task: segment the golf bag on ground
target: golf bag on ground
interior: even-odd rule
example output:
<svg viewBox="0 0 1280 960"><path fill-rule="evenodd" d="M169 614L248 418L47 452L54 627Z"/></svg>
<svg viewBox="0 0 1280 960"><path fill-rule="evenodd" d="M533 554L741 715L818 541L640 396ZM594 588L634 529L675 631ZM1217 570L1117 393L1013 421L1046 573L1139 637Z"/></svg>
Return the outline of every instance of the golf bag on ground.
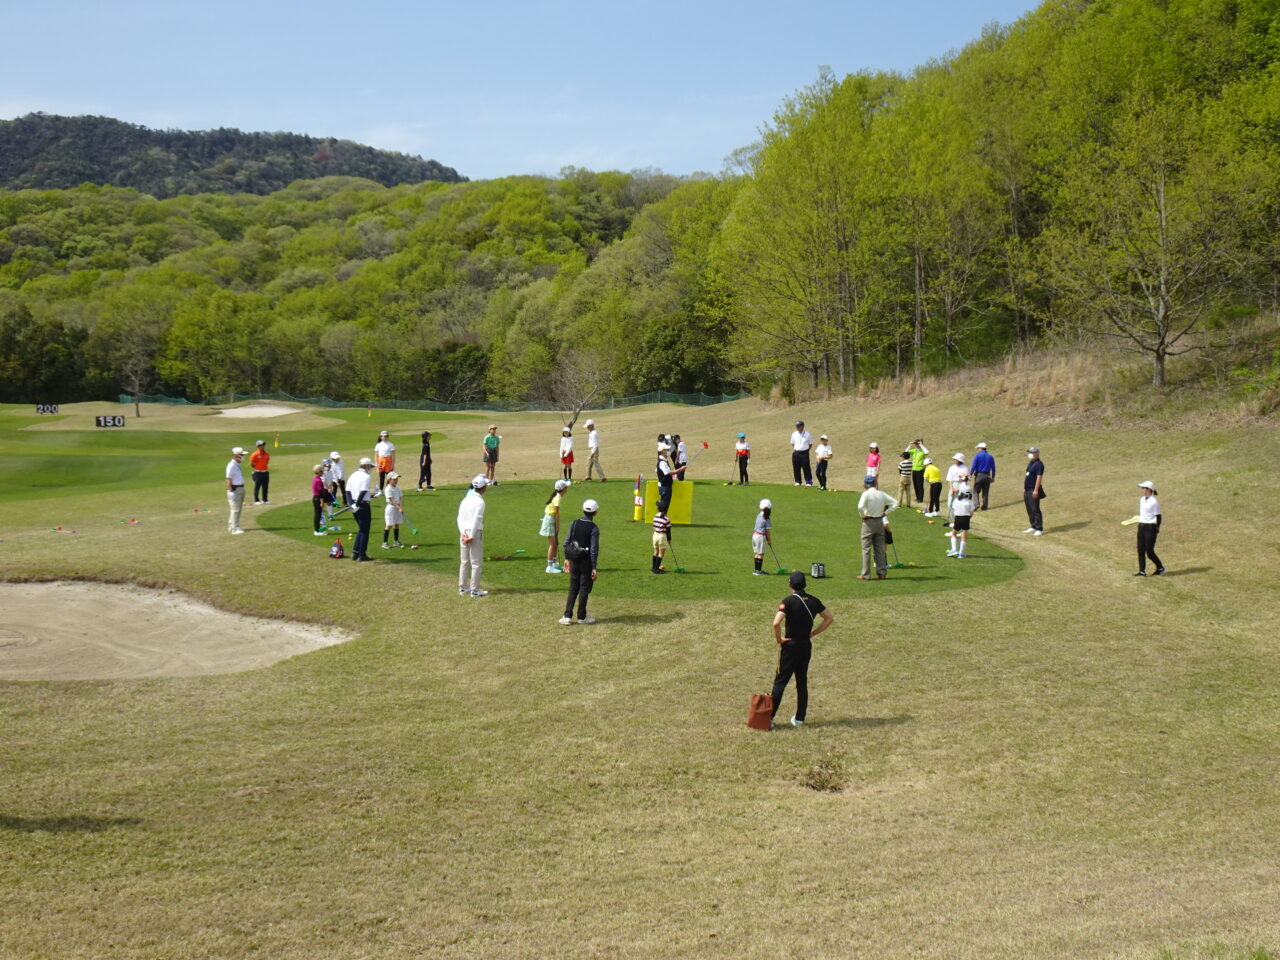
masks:
<svg viewBox="0 0 1280 960"><path fill-rule="evenodd" d="M772 696L768 694L754 694L750 696L748 715L746 723L749 728L760 730L770 730L772 723L773 703Z"/></svg>

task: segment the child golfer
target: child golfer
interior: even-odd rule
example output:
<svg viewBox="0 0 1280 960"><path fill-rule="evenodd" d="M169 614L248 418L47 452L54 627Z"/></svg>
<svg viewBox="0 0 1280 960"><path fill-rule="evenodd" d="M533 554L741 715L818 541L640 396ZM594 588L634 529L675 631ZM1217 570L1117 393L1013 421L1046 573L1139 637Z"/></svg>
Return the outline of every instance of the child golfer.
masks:
<svg viewBox="0 0 1280 960"><path fill-rule="evenodd" d="M546 537L548 541L546 574L558 574L564 571L558 562L560 509L563 491L569 487L569 481L560 478L555 483L551 494L545 504L539 531L540 535Z"/></svg>
<svg viewBox="0 0 1280 960"><path fill-rule="evenodd" d="M313 517L313 536L324 536L326 532L325 513L328 504L332 502L332 495L329 491L324 479L326 469L323 464L318 464L313 468L312 491Z"/></svg>
<svg viewBox="0 0 1280 960"><path fill-rule="evenodd" d="M767 575L762 569L763 560L766 544L771 545L771 501L763 498L759 503L759 512L755 520L752 536L752 545L754 557L754 567L753 576Z"/></svg>
<svg viewBox="0 0 1280 960"><path fill-rule="evenodd" d="M658 509L655 513L653 525L652 543L653 547L652 574L665 574L663 560L667 551L670 540L671 521L662 509Z"/></svg>
<svg viewBox="0 0 1280 960"><path fill-rule="evenodd" d="M379 476L379 488L385 488L388 475L395 470L395 446L390 442L388 431L384 430L380 432L378 440L375 445L375 460Z"/></svg>
<svg viewBox="0 0 1280 960"><path fill-rule="evenodd" d="M976 501L968 480L962 480L958 485L951 508L952 512L952 524L950 532L951 547L946 556L961 559L966 557L967 538Z"/></svg>
<svg viewBox="0 0 1280 960"><path fill-rule="evenodd" d="M560 461L562 465L562 478L572 483L572 468L574 461L572 432L566 425L563 429L560 444Z"/></svg>
<svg viewBox="0 0 1280 960"><path fill-rule="evenodd" d="M924 458L923 463L923 478L928 487L928 503L924 516L929 517L939 516L940 511L940 498L942 487L942 475L940 470L931 458Z"/></svg>
<svg viewBox="0 0 1280 960"><path fill-rule="evenodd" d="M387 474L387 486L382 490L386 503L384 510L384 535L382 548L387 549L393 545L398 548L403 546L399 539L399 532L400 526L405 520L405 516L402 511L403 497L403 492L399 485L399 474L393 471ZM394 531L394 544L388 544L388 536Z"/></svg>
<svg viewBox="0 0 1280 960"><path fill-rule="evenodd" d="M821 490L827 490L827 473L830 461L834 453L827 435L823 434L819 439L819 444L815 447L816 467L816 475Z"/></svg>
<svg viewBox="0 0 1280 960"><path fill-rule="evenodd" d="M910 505L912 496L912 487L913 461L909 451L904 450L901 454L898 465L899 483L897 498L900 504Z"/></svg>
<svg viewBox="0 0 1280 960"><path fill-rule="evenodd" d="M738 480L739 485L749 485L749 480L748 470L750 458L750 445L744 432L739 432L735 446L735 454L737 462Z"/></svg>
<svg viewBox="0 0 1280 960"><path fill-rule="evenodd" d="M866 471L865 476L878 477L881 464L881 456L877 442L870 442L869 449L866 460Z"/></svg>

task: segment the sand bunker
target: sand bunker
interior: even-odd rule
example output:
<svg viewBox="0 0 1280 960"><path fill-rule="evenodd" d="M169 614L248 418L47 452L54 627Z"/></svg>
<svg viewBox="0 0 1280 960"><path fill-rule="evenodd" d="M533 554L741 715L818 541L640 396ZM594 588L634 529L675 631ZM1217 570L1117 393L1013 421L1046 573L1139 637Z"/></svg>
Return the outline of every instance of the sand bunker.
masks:
<svg viewBox="0 0 1280 960"><path fill-rule="evenodd" d="M352 638L341 631L227 613L174 592L121 585L76 582L0 583L0 680L70 680L192 676L238 672L266 666L291 656L344 642Z"/></svg>
<svg viewBox="0 0 1280 960"><path fill-rule="evenodd" d="M224 409L219 410L215 416L250 419L269 418L302 412L300 409L272 403L257 403L244 406Z"/></svg>

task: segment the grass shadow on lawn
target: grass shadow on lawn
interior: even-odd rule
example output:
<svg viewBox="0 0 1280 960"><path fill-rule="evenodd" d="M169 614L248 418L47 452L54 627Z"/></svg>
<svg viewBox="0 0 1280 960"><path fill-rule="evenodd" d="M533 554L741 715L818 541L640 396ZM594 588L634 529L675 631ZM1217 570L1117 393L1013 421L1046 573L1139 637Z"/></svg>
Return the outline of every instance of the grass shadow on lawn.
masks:
<svg viewBox="0 0 1280 960"><path fill-rule="evenodd" d="M19 817L0 814L0 831L27 833L47 832L52 833L71 833L100 832L118 827L141 826L144 820L134 817L49 816L47 817Z"/></svg>
<svg viewBox="0 0 1280 960"><path fill-rule="evenodd" d="M891 717L851 717L810 721L806 721L805 726L813 728L828 727L835 727L859 729L867 729L900 725L912 722L915 718L910 715L900 715Z"/></svg>

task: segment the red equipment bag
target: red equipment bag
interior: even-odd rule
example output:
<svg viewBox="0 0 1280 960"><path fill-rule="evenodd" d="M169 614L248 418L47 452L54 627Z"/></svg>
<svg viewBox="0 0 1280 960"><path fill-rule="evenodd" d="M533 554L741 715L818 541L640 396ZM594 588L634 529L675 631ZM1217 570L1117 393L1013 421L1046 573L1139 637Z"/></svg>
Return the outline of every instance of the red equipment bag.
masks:
<svg viewBox="0 0 1280 960"><path fill-rule="evenodd" d="M765 694L754 694L750 697L748 715L746 725L753 729L769 731L772 726L773 703L771 695Z"/></svg>

